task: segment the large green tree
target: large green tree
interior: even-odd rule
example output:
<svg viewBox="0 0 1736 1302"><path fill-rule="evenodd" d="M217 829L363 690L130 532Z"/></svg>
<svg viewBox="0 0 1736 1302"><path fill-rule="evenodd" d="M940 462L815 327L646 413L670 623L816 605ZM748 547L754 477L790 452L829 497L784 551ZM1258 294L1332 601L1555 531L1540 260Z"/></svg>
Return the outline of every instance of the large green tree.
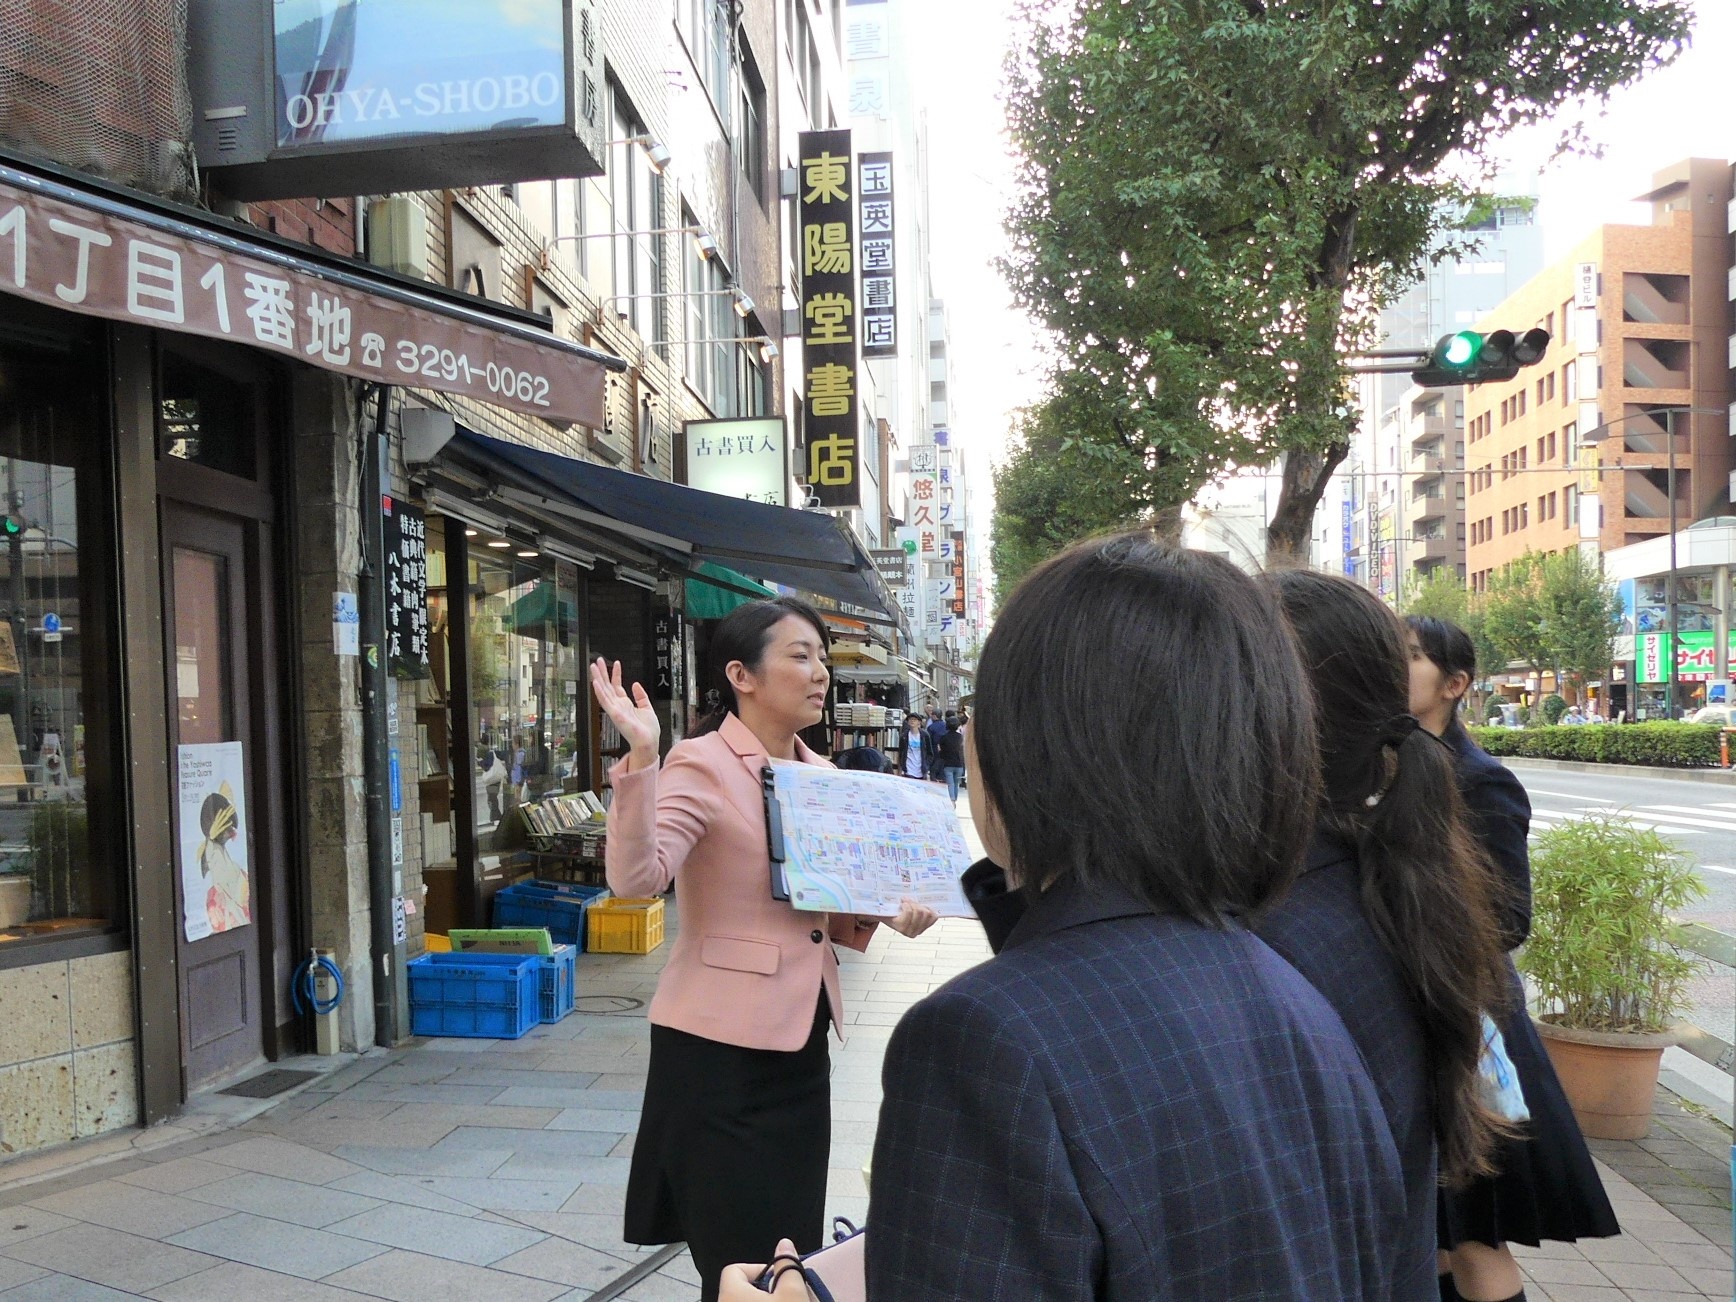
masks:
<svg viewBox="0 0 1736 1302"><path fill-rule="evenodd" d="M1493 576L1484 605L1486 634L1504 661L1520 661L1538 670L1552 670L1559 685L1573 680L1582 688L1588 679L1606 677L1613 661L1614 641L1620 625L1622 606L1614 585L1603 575L1599 563L1575 547L1556 554L1527 553Z"/></svg>
<svg viewBox="0 0 1736 1302"><path fill-rule="evenodd" d="M1379 305L1434 257L1465 247L1455 234L1474 195L1447 172L1478 179L1486 145L1502 133L1607 93L1677 55L1690 34L1691 0L1023 0L1027 38L1010 64L1010 131L1023 163L1006 269L1018 300L1051 332L1056 348L1053 402L1064 442L1092 449L1067 495L1095 500L1082 514L1132 519L1183 502L1216 474L1282 458L1284 479L1268 541L1274 554L1301 554L1325 483L1345 455L1354 417L1343 357L1370 342ZM1046 471L1027 462L1007 467L1008 484Z"/></svg>

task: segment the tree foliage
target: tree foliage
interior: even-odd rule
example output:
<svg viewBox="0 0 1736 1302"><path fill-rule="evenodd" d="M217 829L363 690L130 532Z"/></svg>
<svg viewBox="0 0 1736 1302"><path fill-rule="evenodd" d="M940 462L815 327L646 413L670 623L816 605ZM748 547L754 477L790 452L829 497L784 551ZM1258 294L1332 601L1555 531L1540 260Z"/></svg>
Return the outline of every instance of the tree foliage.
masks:
<svg viewBox="0 0 1736 1302"><path fill-rule="evenodd" d="M1064 450L1093 449L1064 495L1094 500L1081 515L1129 518L1183 502L1216 474L1284 456L1284 482L1270 536L1275 552L1301 552L1326 478L1343 458L1354 421L1342 352L1370 341L1380 304L1433 258L1465 247L1455 235L1474 196L1442 170L1455 158L1473 166L1494 136L1625 84L1680 52L1691 25L1691 0L1166 0L1023 0L1028 39L1010 65L1010 131L1022 159L1020 194L1009 220L1014 249L1005 266L1017 298L1055 337L1054 418Z"/></svg>
<svg viewBox="0 0 1736 1302"><path fill-rule="evenodd" d="M1517 660L1539 670L1553 670L1558 685L1572 679L1582 686L1587 680L1607 676L1614 659L1614 640L1620 628L1622 606L1614 584L1604 577L1599 565L1576 547L1549 556L1528 552L1492 577L1484 605L1486 632L1491 643L1504 660Z"/></svg>

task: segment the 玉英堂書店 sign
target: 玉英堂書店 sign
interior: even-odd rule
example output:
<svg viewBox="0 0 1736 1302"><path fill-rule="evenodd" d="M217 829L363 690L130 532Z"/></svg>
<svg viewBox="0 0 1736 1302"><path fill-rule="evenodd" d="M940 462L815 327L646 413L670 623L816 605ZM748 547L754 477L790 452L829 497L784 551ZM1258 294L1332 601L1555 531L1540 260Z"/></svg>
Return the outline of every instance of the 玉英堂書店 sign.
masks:
<svg viewBox="0 0 1736 1302"><path fill-rule="evenodd" d="M385 635L388 672L401 679L425 679L431 677L430 634L428 611L427 533L424 512L388 495L382 502L385 526Z"/></svg>
<svg viewBox="0 0 1736 1302"><path fill-rule="evenodd" d="M869 555L889 588L903 588L907 582L907 552L901 547L889 549L872 549Z"/></svg>
<svg viewBox="0 0 1736 1302"><path fill-rule="evenodd" d="M798 172L802 320L806 478L811 500L823 507L855 507L861 505L858 401L860 316L858 308L854 234L855 200L850 130L801 132Z"/></svg>
<svg viewBox="0 0 1736 1302"><path fill-rule="evenodd" d="M789 463L786 427L781 417L751 418L689 422L685 425L686 483L691 487L727 496L779 506L788 505Z"/></svg>
<svg viewBox="0 0 1736 1302"><path fill-rule="evenodd" d="M245 344L285 358L375 382L448 392L547 418L600 427L604 422L604 373L601 364L553 345L322 277L316 265L238 252L227 242L171 233L98 206L87 207L0 181L0 293L103 318Z"/></svg>
<svg viewBox="0 0 1736 1302"><path fill-rule="evenodd" d="M894 358L898 353L897 320L895 199L893 155L889 152L862 153L858 163L860 212L862 355L867 358Z"/></svg>

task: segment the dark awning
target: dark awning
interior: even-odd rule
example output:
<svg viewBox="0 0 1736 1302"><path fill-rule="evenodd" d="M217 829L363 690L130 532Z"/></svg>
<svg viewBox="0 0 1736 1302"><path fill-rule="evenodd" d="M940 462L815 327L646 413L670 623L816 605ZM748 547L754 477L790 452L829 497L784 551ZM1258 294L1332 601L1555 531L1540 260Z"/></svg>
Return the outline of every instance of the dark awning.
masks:
<svg viewBox="0 0 1736 1302"><path fill-rule="evenodd" d="M582 524L610 526L638 542L655 546L683 561L690 572L702 561L713 561L765 582L813 593L868 610L896 623L899 610L871 558L843 521L827 513L785 508L737 499L495 439L461 427L442 455L468 461L495 481L499 500L558 513Z"/></svg>
<svg viewBox="0 0 1736 1302"><path fill-rule="evenodd" d="M540 319L484 300L394 275L203 212L0 154L0 292L82 314L239 343L363 380L447 392L549 419L598 427L605 422L605 372L626 369L623 360L554 335Z"/></svg>

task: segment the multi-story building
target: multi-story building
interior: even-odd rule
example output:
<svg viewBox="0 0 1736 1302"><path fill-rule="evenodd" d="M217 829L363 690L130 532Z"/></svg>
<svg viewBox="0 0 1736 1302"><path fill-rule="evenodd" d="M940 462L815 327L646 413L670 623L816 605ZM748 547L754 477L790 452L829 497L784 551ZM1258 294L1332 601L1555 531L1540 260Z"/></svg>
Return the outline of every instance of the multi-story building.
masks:
<svg viewBox="0 0 1736 1302"><path fill-rule="evenodd" d="M1463 575L1466 564L1463 463L1454 458L1463 437L1464 392L1459 389L1418 392L1404 375L1364 376L1359 388L1363 420L1345 464L1329 485L1316 518L1312 558L1316 565L1350 574L1391 600L1408 584L1442 568ZM1379 348L1429 349L1442 335L1474 325L1543 267L1543 244L1532 198L1502 201L1469 225L1474 249L1431 265L1420 280L1382 312ZM1496 184L1501 193L1515 194L1517 186Z"/></svg>
<svg viewBox="0 0 1736 1302"><path fill-rule="evenodd" d="M1653 206L1650 226L1605 225L1497 307L1481 325L1521 329L1542 325L1555 337L1545 358L1509 382L1476 386L1467 398L1468 568L1472 588L1483 589L1498 570L1526 552L1552 553L1577 545L1604 552L1669 533L1673 462L1677 527L1730 511L1730 472L1736 463L1728 438L1731 364L1730 250L1731 166L1722 160L1691 159L1659 172L1644 198Z"/></svg>

